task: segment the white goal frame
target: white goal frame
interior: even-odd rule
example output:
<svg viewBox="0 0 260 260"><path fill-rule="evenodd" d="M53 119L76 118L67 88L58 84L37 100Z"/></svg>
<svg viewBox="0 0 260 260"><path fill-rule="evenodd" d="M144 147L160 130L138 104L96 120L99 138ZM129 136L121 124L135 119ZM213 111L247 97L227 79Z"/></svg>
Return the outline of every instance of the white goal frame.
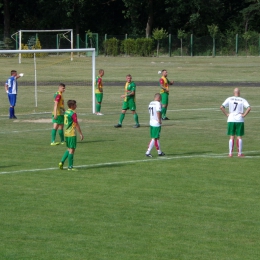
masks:
<svg viewBox="0 0 260 260"><path fill-rule="evenodd" d="M16 41L12 36L18 33L19 37L18 36L19 46L19 50L22 50L22 33L31 32L29 33L34 33L51 32L64 32L63 36L71 43L71 49L73 49L73 29L58 29L56 30L20 30L11 36L15 41ZM21 53L19 53L19 63L21 63ZM66 35L67 34L70 33L70 39L64 35ZM73 53L71 53L71 60L73 60Z"/></svg>
<svg viewBox="0 0 260 260"><path fill-rule="evenodd" d="M37 107L37 77L36 58L36 53L66 53L64 52L70 53L70 51L73 55L73 53L86 52L91 52L92 54L92 112L95 113L95 72L96 68L95 53L95 48L82 48L80 49L59 49L31 50L0 50L0 55L3 54L19 54L19 56L26 53L33 53L34 55L34 60L35 80L35 107Z"/></svg>

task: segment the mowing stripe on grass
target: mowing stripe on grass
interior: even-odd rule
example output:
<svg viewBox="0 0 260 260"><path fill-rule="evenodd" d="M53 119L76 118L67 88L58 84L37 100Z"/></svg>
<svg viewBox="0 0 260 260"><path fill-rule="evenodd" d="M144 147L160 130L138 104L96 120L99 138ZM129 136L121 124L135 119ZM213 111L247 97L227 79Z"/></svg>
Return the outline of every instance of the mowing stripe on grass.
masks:
<svg viewBox="0 0 260 260"><path fill-rule="evenodd" d="M112 162L93 164L76 166L75 168L93 168L100 167L117 165L122 164L131 164L138 163L151 162L163 160L171 160L182 159L203 158L226 158L231 160L234 158L229 158L226 153L224 154L205 154L178 156L169 157L169 156L162 157L156 158L152 158L140 160L134 160L126 161ZM27 169L16 171L6 171L0 172L0 175L9 174L16 174L33 172L46 171L59 170L58 166L56 167L37 169ZM246 156L242 158L238 158L241 159L259 159L260 155L255 155L257 156ZM247 153L259 153L260 151L247 151ZM66 169L68 168L63 168Z"/></svg>

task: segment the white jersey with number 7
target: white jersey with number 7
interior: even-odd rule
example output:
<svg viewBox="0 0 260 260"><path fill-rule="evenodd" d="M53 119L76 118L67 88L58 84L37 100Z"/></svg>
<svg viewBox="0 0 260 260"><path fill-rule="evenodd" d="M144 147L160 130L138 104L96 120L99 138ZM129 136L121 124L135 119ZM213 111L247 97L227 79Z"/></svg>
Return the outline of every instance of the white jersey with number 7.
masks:
<svg viewBox="0 0 260 260"><path fill-rule="evenodd" d="M154 127L160 126L159 119L157 113L157 112L161 112L161 103L158 101L153 101L151 102L150 103L148 109L149 109L150 119L150 126L156 126Z"/></svg>
<svg viewBox="0 0 260 260"><path fill-rule="evenodd" d="M224 108L228 107L229 109L229 114L227 122L244 122L244 117L243 119L242 115L244 112L244 108L246 108L246 109L250 106L248 102L243 98L234 96L226 99L222 105Z"/></svg>

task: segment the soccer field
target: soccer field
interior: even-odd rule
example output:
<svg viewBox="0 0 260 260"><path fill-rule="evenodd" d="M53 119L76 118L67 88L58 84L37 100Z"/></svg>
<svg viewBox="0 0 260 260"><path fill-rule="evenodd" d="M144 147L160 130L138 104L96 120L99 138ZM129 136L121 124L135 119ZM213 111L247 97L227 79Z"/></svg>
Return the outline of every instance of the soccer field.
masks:
<svg viewBox="0 0 260 260"><path fill-rule="evenodd" d="M259 259L260 246L259 241L259 185L260 181L258 165L260 157L259 138L258 132L260 125L260 106L259 102L260 88L241 86L241 96L247 99L253 109L245 119L245 132L243 150L246 158L228 157L228 136L226 136L226 119L219 108L223 101L231 95L234 87L240 87L239 81L232 86L194 86L171 87L169 106L167 115L171 120L163 122L160 143L166 157L157 157L156 150L152 150L153 158L146 158L145 153L149 140L149 122L148 105L159 88L153 84L137 87L137 110L141 127L137 129L132 128L134 121L132 114L127 112L122 129L115 129L112 125L117 124L121 110L123 86L106 86L106 81L118 80L123 81L126 74L130 73L141 82L152 81L147 79L158 80L157 67L152 72L148 65L147 74L142 76L146 68L137 69L137 59L132 60L130 65L124 69L120 66L122 59L99 57L96 65L105 69L104 84L104 98L101 111L105 116L96 116L91 113L91 88L82 86L67 86L64 96L66 100L73 98L78 102L77 112L84 138L83 142L78 141L74 162L77 172L58 169L58 164L66 148L64 145L50 146L52 97L58 86L39 86L39 108L34 108L34 93L31 86L20 87L16 110L18 120L8 120L8 100L3 93L0 115L2 147L0 173L1 232L0 259L131 259L189 259L193 260L224 259ZM253 57L247 65L246 58L240 63L229 64L232 69L229 74L239 77L236 67L242 67L256 77L250 81L259 82L259 75L252 72L260 68ZM196 72L192 72L194 81L209 82L206 60L215 63L214 59L200 58L192 60L188 58L185 62L192 62L205 69L205 78L201 70L196 81ZM164 68L170 71L169 79L181 81L180 76L173 67L164 64ZM226 69L220 67L212 81L223 78L221 82L230 81L226 72L224 77L221 72ZM3 83L8 75L2 76ZM181 61L171 60L174 64ZM223 57L221 64L226 63Z"/></svg>

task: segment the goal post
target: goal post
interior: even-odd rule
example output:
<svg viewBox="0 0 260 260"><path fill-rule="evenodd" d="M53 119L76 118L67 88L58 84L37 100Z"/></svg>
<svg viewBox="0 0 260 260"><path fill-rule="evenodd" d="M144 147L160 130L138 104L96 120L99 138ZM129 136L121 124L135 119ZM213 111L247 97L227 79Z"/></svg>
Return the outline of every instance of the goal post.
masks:
<svg viewBox="0 0 260 260"><path fill-rule="evenodd" d="M73 49L73 29L59 29L55 30L20 30L18 31L19 39L19 50L22 50L22 34L25 33L44 33L49 32L53 33L58 32L64 32L63 36L69 33L70 33L70 38L69 40L66 36L65 38L70 41L71 49ZM21 63L21 54L19 54L19 63ZM71 53L71 60L73 60L73 53Z"/></svg>
<svg viewBox="0 0 260 260"><path fill-rule="evenodd" d="M38 105L38 97L37 93L38 85L38 80L42 83L47 84L49 80L51 82L56 81L59 77L66 82L70 81L72 85L75 80L83 82L87 77L86 72L88 68L89 78L90 76L92 95L92 113L95 113L95 72L96 68L95 53L95 48L82 48L78 49L44 49L32 50L0 50L0 58L2 61L1 63L5 64L9 61L11 56L12 58L13 62L18 55L18 64L19 62L19 56L27 54L33 55L32 58L25 58L25 63L18 65L25 70L30 66L29 79L34 85L35 99L35 107L39 106ZM65 58L69 59L68 58L71 53L78 53L76 54L82 53L82 55L75 55L74 61L73 59L65 62L69 65L64 69L64 63ZM76 68L82 71L73 71L73 64L76 64L77 62L79 63ZM91 53L91 58L87 57L86 53ZM45 68L49 66L48 70L46 69L41 72L41 68ZM64 54L63 55L55 56L56 53ZM52 63L47 64L49 58ZM38 58L41 54L46 56ZM21 71L25 73L26 78L26 71ZM62 72L62 76L58 74ZM75 78L73 77L75 73L76 74ZM39 77L40 71L41 73L40 77ZM45 73L47 75L41 75ZM11 66L14 67L13 63ZM87 84L84 82L83 85ZM52 74L51 76L48 74Z"/></svg>

